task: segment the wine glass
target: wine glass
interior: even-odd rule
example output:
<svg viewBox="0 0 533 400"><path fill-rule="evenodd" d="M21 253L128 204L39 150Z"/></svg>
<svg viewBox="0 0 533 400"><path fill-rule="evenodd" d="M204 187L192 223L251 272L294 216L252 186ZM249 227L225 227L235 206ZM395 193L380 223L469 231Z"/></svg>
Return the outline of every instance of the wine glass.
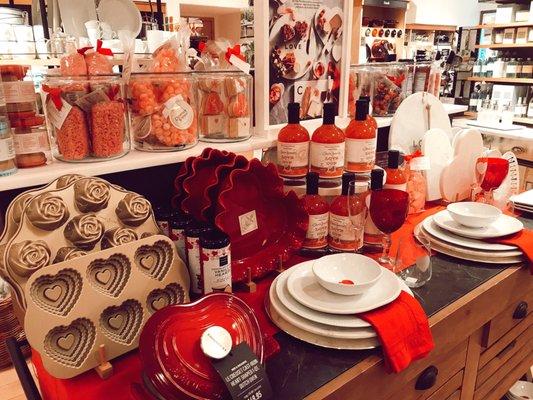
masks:
<svg viewBox="0 0 533 400"><path fill-rule="evenodd" d="M507 176L509 169L509 163L506 159L494 157L482 157L477 159L475 170L477 186L482 189L483 194L479 201L492 204L493 200L493 190L497 189L503 182Z"/></svg>
<svg viewBox="0 0 533 400"><path fill-rule="evenodd" d="M431 248L429 239L422 235L415 233L415 241L409 245L404 244L410 239L403 237L399 242L397 252L394 263L395 267L394 271L404 281L406 285L412 288L421 287L431 279L432 273Z"/></svg>
<svg viewBox="0 0 533 400"><path fill-rule="evenodd" d="M399 229L403 224L407 216L409 204L409 196L407 192L396 189L382 189L372 191L371 194L369 210L371 218L374 224L380 231L384 233L383 244L383 251L382 256L377 260L386 268L393 270L394 266L393 260L389 254L391 239L391 233Z"/></svg>
<svg viewBox="0 0 533 400"><path fill-rule="evenodd" d="M348 214L350 221L350 228L353 233L352 237L354 238L356 252L363 248L363 243L364 229L367 212L367 210L365 201L368 194L368 181L350 181L348 187L347 206Z"/></svg>

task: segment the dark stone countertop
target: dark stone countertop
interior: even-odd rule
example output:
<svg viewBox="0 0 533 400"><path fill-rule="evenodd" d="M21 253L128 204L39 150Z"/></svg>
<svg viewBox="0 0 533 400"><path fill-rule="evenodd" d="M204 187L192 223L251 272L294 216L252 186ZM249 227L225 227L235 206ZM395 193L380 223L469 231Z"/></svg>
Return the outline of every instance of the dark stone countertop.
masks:
<svg viewBox="0 0 533 400"><path fill-rule="evenodd" d="M274 336L280 345L281 351L266 363L267 372L271 382L276 400L295 400L303 398L357 364L372 354L380 354L380 349L360 351L338 350L321 348L301 341L292 337L281 331ZM415 296L420 302L427 315L431 316L470 292L507 268L507 266L491 265L465 261L439 254L432 257L433 274L431 280L421 288L413 289ZM533 224L533 219L522 219L526 227L531 228Z"/></svg>

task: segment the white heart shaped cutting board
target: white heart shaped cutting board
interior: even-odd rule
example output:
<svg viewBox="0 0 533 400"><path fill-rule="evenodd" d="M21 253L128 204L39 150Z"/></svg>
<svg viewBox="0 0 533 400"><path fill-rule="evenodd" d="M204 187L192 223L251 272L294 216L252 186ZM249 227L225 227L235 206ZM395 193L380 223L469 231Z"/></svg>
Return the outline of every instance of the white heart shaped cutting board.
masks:
<svg viewBox="0 0 533 400"><path fill-rule="evenodd" d="M442 171L440 182L440 186L442 198L451 202L460 201L470 197L472 186L476 182L475 169L477 159L483 155L483 140L480 132L476 129L465 129L457 134L453 143L453 149L454 153L453 158L450 162Z"/></svg>
<svg viewBox="0 0 533 400"><path fill-rule="evenodd" d="M421 150L425 157L429 158L430 169L425 171L427 192L426 197L427 202L441 199L440 180L443 169L449 164L453 157L453 149L449 137L445 131L438 128L427 130L422 139Z"/></svg>
<svg viewBox="0 0 533 400"><path fill-rule="evenodd" d="M398 108L392 119L389 134L389 149L395 149L410 154L420 147L422 139L426 131L430 129L437 128L442 129L445 133L451 137L453 133L448 115L441 102L434 96L428 93L419 92L411 95L404 99ZM427 108L429 105L429 114Z"/></svg>

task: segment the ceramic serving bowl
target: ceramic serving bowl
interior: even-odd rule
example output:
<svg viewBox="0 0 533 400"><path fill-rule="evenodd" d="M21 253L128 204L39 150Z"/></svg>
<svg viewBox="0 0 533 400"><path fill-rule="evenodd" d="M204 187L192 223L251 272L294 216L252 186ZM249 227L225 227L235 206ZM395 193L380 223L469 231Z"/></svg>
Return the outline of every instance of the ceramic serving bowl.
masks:
<svg viewBox="0 0 533 400"><path fill-rule="evenodd" d="M489 226L499 218L502 213L498 208L488 204L475 202L458 202L447 205L447 209L453 219L460 224L474 228L483 228Z"/></svg>
<svg viewBox="0 0 533 400"><path fill-rule="evenodd" d="M381 277L383 272L381 267L377 262L370 258L362 255L349 253L340 253L323 257L315 261L313 265L313 272L321 286L332 292L343 295L353 295L362 294L375 284Z"/></svg>
<svg viewBox="0 0 533 400"><path fill-rule="evenodd" d="M507 397L514 399L533 399L533 383L525 381L517 381L511 388L507 394Z"/></svg>

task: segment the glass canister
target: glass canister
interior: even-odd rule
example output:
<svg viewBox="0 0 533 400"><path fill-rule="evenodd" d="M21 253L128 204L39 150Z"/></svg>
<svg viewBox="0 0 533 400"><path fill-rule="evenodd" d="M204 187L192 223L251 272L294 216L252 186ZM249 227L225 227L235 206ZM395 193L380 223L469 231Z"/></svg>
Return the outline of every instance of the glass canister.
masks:
<svg viewBox="0 0 533 400"><path fill-rule="evenodd" d="M409 214L415 214L424 211L427 194L427 184L424 171L429 170L429 162L427 158L423 157L421 152L418 151L413 154L405 156L406 164L407 185L406 189L409 194Z"/></svg>
<svg viewBox="0 0 533 400"><path fill-rule="evenodd" d="M128 153L130 149L130 144L127 120L127 111L124 99L124 87L120 75L101 75L92 77L67 77L63 76L47 77L43 83L43 102L48 126L52 133L54 157L60 160L70 162L92 162L112 159L120 157Z"/></svg>
<svg viewBox="0 0 533 400"><path fill-rule="evenodd" d="M349 78L348 109L349 116L353 118L355 115L355 102L362 96L372 96L372 66L368 64L360 64L358 65L352 65L350 68Z"/></svg>
<svg viewBox="0 0 533 400"><path fill-rule="evenodd" d="M373 90L371 101L372 101L372 116L393 116L405 96L405 87L404 83L407 76L407 66L402 63L380 63L372 66Z"/></svg>
<svg viewBox="0 0 533 400"><path fill-rule="evenodd" d="M44 116L36 114L22 117L15 118L14 113L9 113L10 122L13 129L13 137L16 155L16 161L18 168L29 168L43 166L48 164L52 161L52 157L48 134Z"/></svg>
<svg viewBox="0 0 533 400"><path fill-rule="evenodd" d="M182 73L142 73L132 74L128 88L128 102L130 109L130 127L134 140L135 148L139 150L159 152L164 151L178 151L193 147L198 141L198 114L196 94L197 90L197 82L193 73L184 72Z"/></svg>
<svg viewBox="0 0 533 400"><path fill-rule="evenodd" d="M240 72L222 71L195 73L198 83L199 105L199 126L200 140L207 142L232 142L245 140L251 137L252 131L252 76Z"/></svg>

